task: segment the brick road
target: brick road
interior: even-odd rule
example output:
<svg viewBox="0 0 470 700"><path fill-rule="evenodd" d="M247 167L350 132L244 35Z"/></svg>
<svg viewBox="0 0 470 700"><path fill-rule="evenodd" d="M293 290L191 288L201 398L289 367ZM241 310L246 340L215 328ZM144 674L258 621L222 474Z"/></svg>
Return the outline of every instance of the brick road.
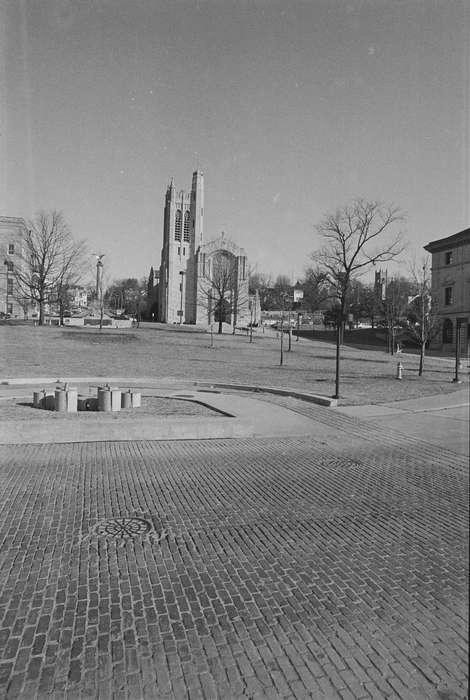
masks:
<svg viewBox="0 0 470 700"><path fill-rule="evenodd" d="M1 490L0 691L5 698L253 699L302 698L417 698L455 700L466 697L466 587L468 464L462 457L322 408L289 400L290 407L308 413L312 420L312 436L301 439L248 439L190 442L116 442L2 447ZM322 425L337 426L338 442L329 445L322 439Z"/></svg>

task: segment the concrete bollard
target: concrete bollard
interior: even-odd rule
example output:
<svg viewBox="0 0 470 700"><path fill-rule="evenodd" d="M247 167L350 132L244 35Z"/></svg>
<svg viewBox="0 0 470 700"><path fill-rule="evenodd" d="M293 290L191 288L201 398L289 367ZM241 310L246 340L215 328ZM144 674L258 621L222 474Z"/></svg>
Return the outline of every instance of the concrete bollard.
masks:
<svg viewBox="0 0 470 700"><path fill-rule="evenodd" d="M139 392L133 392L132 395L132 408L137 408L141 406L141 393Z"/></svg>
<svg viewBox="0 0 470 700"><path fill-rule="evenodd" d="M42 407L46 409L47 410L55 410L55 395L51 393L46 393L45 391L43 396L42 403Z"/></svg>
<svg viewBox="0 0 470 700"><path fill-rule="evenodd" d="M111 391L108 385L107 387L98 387L98 411L103 412L107 412L111 411Z"/></svg>
<svg viewBox="0 0 470 700"><path fill-rule="evenodd" d="M119 388L114 387L112 388L111 389L111 411L116 412L116 411L120 411L121 407L121 392Z"/></svg>
<svg viewBox="0 0 470 700"><path fill-rule="evenodd" d="M59 387L55 389L54 398L54 407L55 411L60 412L66 412L67 408L67 402L66 391Z"/></svg>
<svg viewBox="0 0 470 700"><path fill-rule="evenodd" d="M78 392L76 387L69 387L67 391L63 392L66 394L66 412L77 412L78 404Z"/></svg>
<svg viewBox="0 0 470 700"><path fill-rule="evenodd" d="M127 392L122 392L121 397L121 408L126 409L131 408L132 406L132 396L130 388Z"/></svg>
<svg viewBox="0 0 470 700"><path fill-rule="evenodd" d="M402 377L403 365L400 360L397 364L397 370L396 379L398 380L402 380Z"/></svg>

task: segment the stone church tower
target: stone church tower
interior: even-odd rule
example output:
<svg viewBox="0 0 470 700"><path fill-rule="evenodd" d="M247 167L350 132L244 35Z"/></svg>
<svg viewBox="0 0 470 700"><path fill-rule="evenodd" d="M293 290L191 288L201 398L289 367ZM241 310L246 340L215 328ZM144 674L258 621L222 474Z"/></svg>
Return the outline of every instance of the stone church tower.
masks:
<svg viewBox="0 0 470 700"><path fill-rule="evenodd" d="M219 321L235 325L247 323L252 313L251 304L248 294L248 265L245 251L237 246L222 233L217 239L205 244L203 235L204 193L203 173L198 170L193 173L191 192L176 191L173 179L168 187L165 198L163 237L159 282L158 320L165 323L208 324Z"/></svg>
<svg viewBox="0 0 470 700"><path fill-rule="evenodd" d="M168 186L165 199L163 237L159 282L159 320L168 323L196 323L197 305L197 279L195 257L195 252L203 240L204 192L203 172L195 171L192 178L191 192L176 191L173 181Z"/></svg>

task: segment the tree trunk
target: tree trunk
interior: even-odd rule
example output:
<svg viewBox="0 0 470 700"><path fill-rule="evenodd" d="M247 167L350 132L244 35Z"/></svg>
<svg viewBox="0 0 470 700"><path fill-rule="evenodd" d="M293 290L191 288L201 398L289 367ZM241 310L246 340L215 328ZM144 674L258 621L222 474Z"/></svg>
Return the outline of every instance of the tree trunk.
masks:
<svg viewBox="0 0 470 700"><path fill-rule="evenodd" d="M419 376L422 376L423 372L424 365L425 349L425 345L426 344L422 343L420 349L420 356L419 369L419 373L418 371Z"/></svg>
<svg viewBox="0 0 470 700"><path fill-rule="evenodd" d="M341 344L340 340L341 336L341 321L339 318L337 321L336 336L336 361L335 384L335 393L333 398L339 399L340 375L340 352Z"/></svg>
<svg viewBox="0 0 470 700"><path fill-rule="evenodd" d="M59 322L60 326L63 326L64 324L64 306L62 298L59 298Z"/></svg>
<svg viewBox="0 0 470 700"><path fill-rule="evenodd" d="M39 302L39 324L40 326L44 325L44 303L42 299Z"/></svg>
<svg viewBox="0 0 470 700"><path fill-rule="evenodd" d="M222 320L219 320L218 325L218 334L222 334L223 323Z"/></svg>

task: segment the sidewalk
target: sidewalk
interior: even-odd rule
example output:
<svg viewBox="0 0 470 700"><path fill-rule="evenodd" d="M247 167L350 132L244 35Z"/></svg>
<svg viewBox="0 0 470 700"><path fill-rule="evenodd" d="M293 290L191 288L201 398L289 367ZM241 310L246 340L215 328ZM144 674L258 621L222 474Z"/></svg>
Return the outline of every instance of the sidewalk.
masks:
<svg viewBox="0 0 470 700"><path fill-rule="evenodd" d="M426 440L430 444L442 447L446 447L451 451L464 455L470 455L469 418L469 387L466 383L463 388L451 394L442 394L415 399L401 401L387 402L382 404L354 406L338 406L335 411L380 425Z"/></svg>

